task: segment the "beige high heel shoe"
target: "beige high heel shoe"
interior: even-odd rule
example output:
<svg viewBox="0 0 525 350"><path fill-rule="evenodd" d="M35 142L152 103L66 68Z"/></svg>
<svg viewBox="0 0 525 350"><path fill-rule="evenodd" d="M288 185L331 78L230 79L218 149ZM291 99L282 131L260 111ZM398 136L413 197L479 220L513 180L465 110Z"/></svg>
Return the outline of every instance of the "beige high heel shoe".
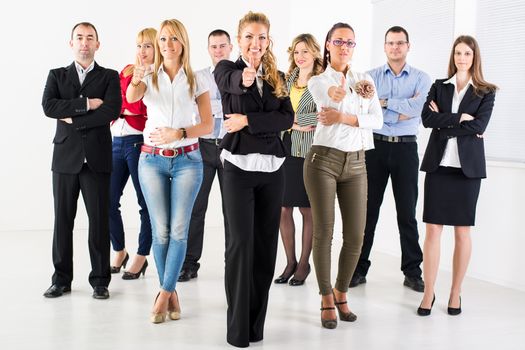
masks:
<svg viewBox="0 0 525 350"><path fill-rule="evenodd" d="M178 295L176 291L172 292L175 294L178 306L174 303L172 303L172 297L170 296L168 307L168 314L170 319L173 320L179 320L181 317L181 313L180 304L178 299Z"/></svg>
<svg viewBox="0 0 525 350"><path fill-rule="evenodd" d="M161 323L165 322L166 318L166 312L159 312L161 313L152 312L151 316L150 317L150 321L155 324ZM158 298L160 294L160 291L156 296L154 304L155 305Z"/></svg>

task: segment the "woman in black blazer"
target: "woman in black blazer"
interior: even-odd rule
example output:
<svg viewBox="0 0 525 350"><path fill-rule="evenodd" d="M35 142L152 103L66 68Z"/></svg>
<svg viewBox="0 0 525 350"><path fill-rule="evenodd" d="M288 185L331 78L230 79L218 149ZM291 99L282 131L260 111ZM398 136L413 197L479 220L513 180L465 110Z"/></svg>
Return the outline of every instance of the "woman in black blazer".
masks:
<svg viewBox="0 0 525 350"><path fill-rule="evenodd" d="M241 57L235 62L224 60L218 63L214 71L215 79L221 95L227 133L220 145L223 149L220 156L224 163L223 193L229 229L226 233L225 282L228 307L227 316L227 342L238 347L248 347L249 343L262 340L270 285L274 273L284 181L282 166L285 158L285 149L279 136L281 131L289 129L293 125L294 115L282 74L277 70L275 60L271 51L269 35L270 23L265 14L248 12L240 21L237 36Z"/></svg>
<svg viewBox="0 0 525 350"><path fill-rule="evenodd" d="M496 86L485 81L482 73L479 46L472 36L459 36L454 43L449 62L448 74L449 79L436 80L431 88L422 112L423 126L433 129L425 152L421 168L426 174L424 192L424 207L423 220L426 224L426 234L424 246L424 269L425 293L417 313L421 316L430 315L432 306L435 300L434 286L439 265L440 241L443 225L454 226L455 242L452 284L448 304L448 314L453 315L461 314L461 285L467 269L471 253L470 227L475 225L475 214L481 179L486 177L486 171L483 136L493 110Z"/></svg>

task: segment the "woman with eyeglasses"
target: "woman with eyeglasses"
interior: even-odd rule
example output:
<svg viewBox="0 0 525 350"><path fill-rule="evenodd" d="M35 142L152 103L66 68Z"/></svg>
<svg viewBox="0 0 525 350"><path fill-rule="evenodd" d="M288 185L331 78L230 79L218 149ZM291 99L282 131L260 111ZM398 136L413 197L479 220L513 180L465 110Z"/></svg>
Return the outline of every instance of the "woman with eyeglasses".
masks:
<svg viewBox="0 0 525 350"><path fill-rule="evenodd" d="M197 138L213 131L213 124L210 101L206 83L197 79L190 66L190 52L188 34L183 24L175 19L162 21L156 38L154 67L151 73L144 64L136 66L126 96L129 102L137 101L142 98L148 109L148 116L144 132L144 140L139 161L139 179L149 211L152 228L154 257L159 278L160 290L155 299L150 319L152 323L160 323L165 321L167 316L174 321L181 317L181 312L176 285L185 256L191 212L203 178L203 166ZM201 123L193 124L193 104L197 104Z"/></svg>
<svg viewBox="0 0 525 350"><path fill-rule="evenodd" d="M424 126L432 129L420 170L425 171L423 220L426 224L426 233L423 252L423 265L425 286L423 299L417 311L420 316L429 316L435 300L434 288L439 265L441 233L444 225L454 226L454 238L455 244L453 257L452 282L448 303L448 315L457 315L461 313L461 287L468 265L472 247L470 232L475 223L476 207L482 178L486 178L486 171L483 135L491 117L495 98L496 86L485 81L482 72L479 45L473 37L464 35L457 38L454 43L450 54L447 79L436 80L430 90L422 112L422 121Z"/></svg>
<svg viewBox="0 0 525 350"><path fill-rule="evenodd" d="M308 86L318 109L318 121L312 146L306 158L304 168L304 177L306 188L311 205L313 218L313 260L321 296L321 323L323 327L332 329L337 327L336 306L341 321L355 321L357 317L348 307L346 296L349 284L360 254L363 239L366 216L367 182L365 159L365 151L374 147L372 129L382 127L383 119L381 108L372 79L368 74L352 71L349 64L356 44L354 29L346 23L337 23L327 32L323 61L324 73L309 79ZM335 215L335 198L337 194L342 218L343 242L339 256L339 263L336 282L333 288L331 280L331 252Z"/></svg>
<svg viewBox="0 0 525 350"><path fill-rule="evenodd" d="M304 185L303 175L304 159L311 146L317 122L316 114L316 105L307 87L308 80L322 72L322 64L321 49L315 38L310 34L301 34L292 40L292 45L288 48L290 66L287 77L287 85L291 102L295 112L295 119L292 128L283 133L283 142L291 154L284 162L285 186L283 201L281 212L280 227L281 236L287 259L287 264L284 271L274 282L278 284L283 284L289 282L289 286L302 286L310 272L309 260L311 252L313 228L311 209ZM295 246L295 225L293 217L294 207L298 207L303 219L302 224L302 247L299 262L296 261Z"/></svg>
<svg viewBox="0 0 525 350"><path fill-rule="evenodd" d="M223 193L229 229L226 238L225 267L225 284L228 307L227 314L227 342L233 346L246 347L252 342L262 341L270 286L272 282L275 267L284 179L282 167L286 154L280 135L281 131L289 129L293 123L294 116L282 73L278 71L275 58L271 50L270 23L265 14L249 12L239 20L237 38L241 55L235 63L224 59L218 63L214 72L216 82L221 95L227 133L221 143L221 158L224 162Z"/></svg>

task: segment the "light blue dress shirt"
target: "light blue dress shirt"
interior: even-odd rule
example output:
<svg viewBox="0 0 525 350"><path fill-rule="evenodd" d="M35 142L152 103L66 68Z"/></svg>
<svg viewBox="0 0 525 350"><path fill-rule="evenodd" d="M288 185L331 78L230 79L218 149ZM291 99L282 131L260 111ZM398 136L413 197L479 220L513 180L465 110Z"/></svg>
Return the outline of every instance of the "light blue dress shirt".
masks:
<svg viewBox="0 0 525 350"><path fill-rule="evenodd" d="M427 74L406 64L398 75L395 75L387 63L368 72L374 81L379 99L388 99L388 103L387 108L383 108L383 127L373 132L387 136L406 136L417 135L421 121L421 114L422 108L426 100L431 84L431 79ZM398 117L402 114L410 118L409 119L400 121Z"/></svg>

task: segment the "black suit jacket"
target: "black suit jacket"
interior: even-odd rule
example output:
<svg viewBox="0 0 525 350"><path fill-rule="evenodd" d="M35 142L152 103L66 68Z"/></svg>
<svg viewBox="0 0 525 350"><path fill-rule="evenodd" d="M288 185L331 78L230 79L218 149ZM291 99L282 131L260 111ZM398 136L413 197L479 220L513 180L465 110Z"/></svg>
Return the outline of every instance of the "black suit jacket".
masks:
<svg viewBox="0 0 525 350"><path fill-rule="evenodd" d="M495 92L489 92L481 96L475 94L472 85L468 88L459 106L457 113L451 113L452 102L455 88L454 84L443 84L447 79L435 81L430 90L427 99L422 111L422 117L423 125L428 128L433 128L420 169L426 172L433 172L437 170L442 159L448 139L457 136L458 150L462 170L466 177L473 178L486 178L486 166L483 139L476 136L478 134L483 134L489 122L492 113L495 97ZM472 115L475 119L470 121L459 122L462 112ZM433 100L438 105L439 113L431 111L428 104Z"/></svg>
<svg viewBox="0 0 525 350"><path fill-rule="evenodd" d="M294 115L291 103L288 97L278 98L273 94L273 89L265 80L263 86L263 97L260 96L255 82L247 89L242 84L242 73L246 65L240 57L236 62L225 60L219 62L215 68L214 74L217 85L221 95L223 110L223 114L238 113L247 115L249 125L238 132L228 133L224 136L220 146L234 154L246 154L255 153L268 154L283 157L287 155L280 137L280 131L289 129L293 125Z"/></svg>
<svg viewBox="0 0 525 350"><path fill-rule="evenodd" d="M52 165L52 170L59 173L76 174L80 172L85 158L91 171L107 173L111 172L112 160L110 122L119 116L122 103L118 73L114 70L102 68L95 62L93 70L88 73L81 86L75 66L73 62L70 66L51 70L48 76L43 95L42 104L44 112L47 117L57 119L56 132L53 140L54 146ZM87 111L87 98L99 98L103 100L103 104L97 109ZM71 117L74 123L69 124L59 119Z"/></svg>

